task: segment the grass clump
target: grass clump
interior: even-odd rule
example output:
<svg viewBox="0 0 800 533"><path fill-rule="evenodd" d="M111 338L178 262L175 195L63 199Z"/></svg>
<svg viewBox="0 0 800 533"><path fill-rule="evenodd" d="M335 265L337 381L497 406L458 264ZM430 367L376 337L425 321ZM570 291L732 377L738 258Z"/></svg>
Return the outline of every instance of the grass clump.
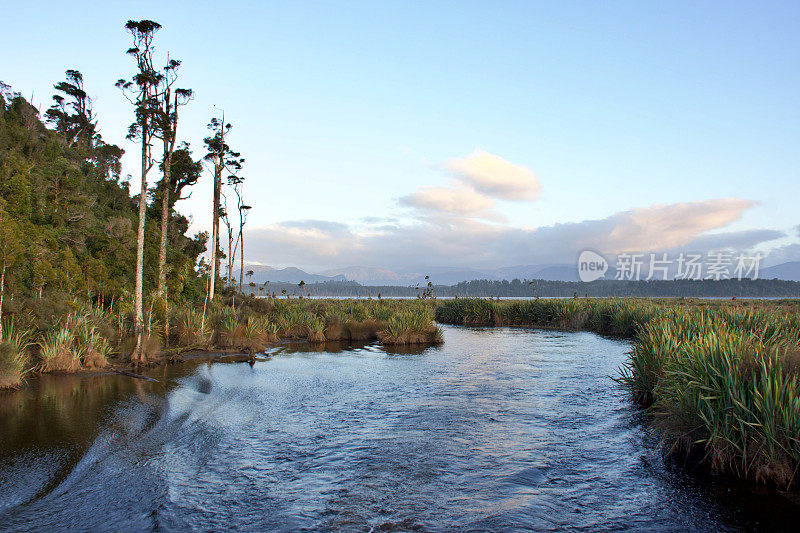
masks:
<svg viewBox="0 0 800 533"><path fill-rule="evenodd" d="M390 345L426 344L434 344L442 342L443 338L441 330L433 323L434 313L432 309L423 303L414 302L406 311L392 316L387 322L385 327L378 335L382 343Z"/></svg>
<svg viewBox="0 0 800 533"><path fill-rule="evenodd" d="M658 424L677 449L689 453L701 451L704 459L715 469L743 478L790 488L798 486L800 465L800 373L797 362L800 344L797 316L749 308L725 308L717 309L673 310L653 319L637 338L629 359L622 368L620 381L635 400L650 408Z"/></svg>
<svg viewBox="0 0 800 533"><path fill-rule="evenodd" d="M112 345L95 322L95 317L91 313L69 314L62 325L44 335L38 342L40 364L39 369L44 372L76 372L84 369L91 370L105 369L109 366L108 358L112 352Z"/></svg>
<svg viewBox="0 0 800 533"><path fill-rule="evenodd" d="M44 372L74 372L81 369L80 360L73 350L73 334L69 325L64 325L58 329L47 334L39 343L41 363L41 370Z"/></svg>
<svg viewBox="0 0 800 533"><path fill-rule="evenodd" d="M3 334L0 340L0 389L7 388L16 388L20 386L24 377L28 370L27 364L29 360L28 349L30 342L32 331L18 328L10 321L3 325Z"/></svg>
<svg viewBox="0 0 800 533"><path fill-rule="evenodd" d="M175 321L175 330L176 340L179 346L186 347L195 347L200 349L204 349L210 346L212 339L212 332L207 317L204 316L202 312L189 307L179 315Z"/></svg>
<svg viewBox="0 0 800 533"><path fill-rule="evenodd" d="M461 298L442 302L436 309L436 320L443 323L477 326L530 326L571 330L588 330L611 335L632 336L657 313L658 306L646 300L628 299L623 300L609 299L550 299L493 301L471 298Z"/></svg>

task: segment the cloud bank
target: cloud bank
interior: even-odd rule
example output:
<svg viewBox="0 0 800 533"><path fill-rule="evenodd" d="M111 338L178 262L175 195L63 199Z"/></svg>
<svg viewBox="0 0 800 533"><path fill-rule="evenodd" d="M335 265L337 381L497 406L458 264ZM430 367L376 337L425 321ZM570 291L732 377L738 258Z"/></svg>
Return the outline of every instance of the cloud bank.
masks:
<svg viewBox="0 0 800 533"><path fill-rule="evenodd" d="M395 218L365 219L358 227L322 220L301 220L287 221L247 231L249 253L256 262L278 266L296 266L317 270L356 265L403 270L421 270L432 267L495 268L506 266L557 263L573 264L581 251L589 249L605 254L685 251L700 252L722 249L747 250L766 242L786 236L783 232L763 229L724 231L727 226L740 219L744 212L756 205L753 201L736 198L720 198L701 201L637 207L599 219L579 221L535 228L510 227L494 209L502 202L529 202L538 200L542 186L532 171L488 152L477 150L468 156L449 160L439 167L447 173L452 181L445 185L426 186L398 199L399 206L410 209L410 216L401 221ZM789 246L785 251L790 255L795 251Z"/></svg>
<svg viewBox="0 0 800 533"><path fill-rule="evenodd" d="M248 231L248 246L254 259L269 264L295 265L313 269L365 265L398 269L417 269L440 266L459 266L475 268L492 268L513 265L553 263L573 263L581 250L591 249L606 253L664 251L680 248L693 251L727 248L743 249L781 237L783 233L770 230L710 233L738 219L754 202L735 199L713 199L706 201L640 207L599 219L528 229L488 223L471 217L454 215L422 216L407 223L385 224L357 232L343 224L314 220L284 222Z"/></svg>

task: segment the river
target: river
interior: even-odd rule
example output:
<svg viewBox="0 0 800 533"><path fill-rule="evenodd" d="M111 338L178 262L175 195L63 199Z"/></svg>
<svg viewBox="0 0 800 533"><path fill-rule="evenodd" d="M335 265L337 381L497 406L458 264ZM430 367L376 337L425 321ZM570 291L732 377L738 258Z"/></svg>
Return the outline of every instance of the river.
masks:
<svg viewBox="0 0 800 533"><path fill-rule="evenodd" d="M627 401L612 379L631 345L589 333L569 333L529 329L445 327L443 346L394 352L369 344L322 353L302 343L282 346L254 365L226 358L200 359L148 371L151 381L118 375L34 377L25 389L0 394L0 530L226 531L299 530L564 530L729 531L789 527L800 507L777 492L690 473L664 459L645 417Z"/></svg>

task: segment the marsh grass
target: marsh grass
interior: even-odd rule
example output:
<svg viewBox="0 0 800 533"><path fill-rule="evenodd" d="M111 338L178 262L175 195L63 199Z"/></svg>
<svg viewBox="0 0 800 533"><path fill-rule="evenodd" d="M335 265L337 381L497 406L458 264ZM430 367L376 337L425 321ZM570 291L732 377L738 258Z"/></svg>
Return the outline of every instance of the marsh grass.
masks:
<svg viewBox="0 0 800 533"><path fill-rule="evenodd" d="M623 336L633 336L658 312L658 306L645 300L587 299L558 299L491 301L483 299L460 298L442 302L436 309L435 317L438 322L471 326L531 326L571 330L589 330L604 334Z"/></svg>
<svg viewBox="0 0 800 533"><path fill-rule="evenodd" d="M404 343L441 342L441 335L432 322L434 302L358 300L264 299L253 298L237 299L235 308L224 295L204 308L174 301L167 310L160 299L151 299L145 310L145 350L153 364L158 364L188 351L262 352L270 343L291 339L304 340L320 345L328 341L373 341L381 339L387 344ZM29 342L18 345L9 340L11 329L5 328L6 338L0 341L0 388L18 386L21 378L27 371L50 372L73 372L106 368L112 361L127 366L127 357L135 343L131 298L126 295L106 305L66 299L49 302L29 302L26 312L17 314L22 320L23 329L29 333ZM395 326L396 335L387 335L386 328L393 317Z"/></svg>
<svg viewBox="0 0 800 533"><path fill-rule="evenodd" d="M39 370L43 372L76 372L84 369L91 370L103 369L109 366L108 358L113 352L112 344L104 333L108 328L107 317L86 307L78 307L75 312L68 315L61 325L41 336L36 344L39 349Z"/></svg>
<svg viewBox="0 0 800 533"><path fill-rule="evenodd" d="M629 359L621 370L620 382L635 400L649 407L667 436L677 448L687 452L700 445L711 467L745 478L789 488L798 485L798 470L800 466L800 376L795 358L800 346L797 317L763 310L726 308L717 310L695 310L671 311L653 319L638 337Z"/></svg>
<svg viewBox="0 0 800 533"><path fill-rule="evenodd" d="M39 341L41 364L41 370L44 372L73 372L81 369L79 357L76 357L73 351L73 346L74 336L69 325L64 325L58 329L47 334L43 339Z"/></svg>
<svg viewBox="0 0 800 533"><path fill-rule="evenodd" d="M29 370L28 363L29 359L28 350L33 332L29 329L22 329L18 327L11 321L7 321L3 326L3 334L0 340L0 389L19 387L25 375Z"/></svg>
<svg viewBox="0 0 800 533"><path fill-rule="evenodd" d="M205 321L201 310L200 312L191 307L189 307L179 313L172 322L175 326L175 341L179 346L188 347L195 347L199 349L204 349L210 346L212 339L212 331L206 319Z"/></svg>
<svg viewBox="0 0 800 533"><path fill-rule="evenodd" d="M380 340L387 344L402 342L422 343L433 341L435 327L433 323L433 303L413 301L342 300L278 299L252 299L240 310L244 314L252 314L264 318L271 326L270 337L285 339L301 339L316 343L328 341L365 341ZM395 325L401 320L406 335L389 335L386 329L392 320Z"/></svg>

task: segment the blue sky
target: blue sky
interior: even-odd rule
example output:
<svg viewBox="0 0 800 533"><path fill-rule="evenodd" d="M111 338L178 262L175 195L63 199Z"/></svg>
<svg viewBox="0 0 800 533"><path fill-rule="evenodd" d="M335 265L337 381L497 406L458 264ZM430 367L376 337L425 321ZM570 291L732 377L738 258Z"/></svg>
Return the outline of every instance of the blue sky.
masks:
<svg viewBox="0 0 800 533"><path fill-rule="evenodd" d="M362 2L108 2L101 8L89 3L30 2L6 7L0 25L1 79L46 108L53 85L68 67L82 70L106 139L126 147L126 170L137 180L135 147L122 142L132 112L113 82L133 72L123 23L130 18L150 18L164 25L156 40L158 51L183 60L180 83L195 90L197 96L184 112L180 132L199 156L206 124L218 105L235 126L230 141L246 158L247 193L254 208L249 219L250 261L279 266L293 265L319 270L352 264L411 269L445 265L479 267L571 261L584 246L607 253L720 246L781 250L774 257L799 260L797 200L800 186L800 4L794 2ZM210 178L207 174L192 196L178 207L201 229L209 227ZM522 186L499 192L488 179Z"/></svg>

